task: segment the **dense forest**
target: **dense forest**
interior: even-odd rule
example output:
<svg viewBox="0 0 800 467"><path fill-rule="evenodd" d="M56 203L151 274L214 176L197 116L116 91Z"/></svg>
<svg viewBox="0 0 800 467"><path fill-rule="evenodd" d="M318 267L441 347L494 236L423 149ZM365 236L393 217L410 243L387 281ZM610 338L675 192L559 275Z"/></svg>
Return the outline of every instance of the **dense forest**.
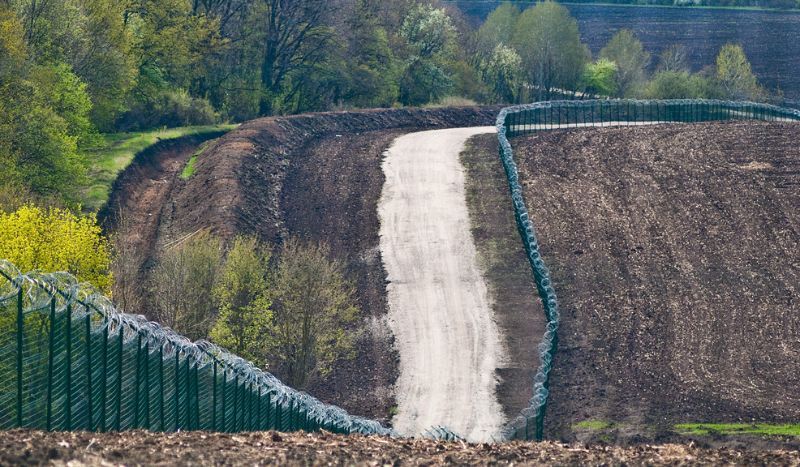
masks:
<svg viewBox="0 0 800 467"><path fill-rule="evenodd" d="M724 47L720 62L699 74L691 75L685 60L687 50L676 47L665 53L651 82L645 71L652 60L633 34L622 30L593 61L568 10L553 2L540 3L523 11L508 3L494 11L483 25L476 27L453 5L405 0L149 0L0 0L0 183L0 202L11 192L76 202L76 188L86 181L86 150L96 142L98 132L116 132L245 120L260 116L338 109L464 103L513 103L549 97L553 92L580 91L609 96L764 98L739 47Z"/></svg>

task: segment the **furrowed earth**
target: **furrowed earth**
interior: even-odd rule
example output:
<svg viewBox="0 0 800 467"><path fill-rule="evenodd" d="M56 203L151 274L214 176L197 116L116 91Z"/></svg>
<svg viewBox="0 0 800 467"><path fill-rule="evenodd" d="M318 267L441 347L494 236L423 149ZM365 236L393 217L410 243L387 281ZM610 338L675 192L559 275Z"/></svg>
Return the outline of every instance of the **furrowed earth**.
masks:
<svg viewBox="0 0 800 467"><path fill-rule="evenodd" d="M674 424L705 422L743 422L798 423L800 415L800 245L800 126L794 124L739 122L549 131L512 140L525 194L561 304L559 340L550 381L550 398L545 425L546 438L570 441L649 442L674 439ZM798 445L797 439L762 441L768 445L783 442Z"/></svg>
<svg viewBox="0 0 800 467"><path fill-rule="evenodd" d="M466 465L595 465L613 466L634 465L763 465L790 466L800 464L800 451L767 451L740 449L705 449L690 445L676 445L617 447L596 445L587 447L548 442L538 443L526 442L472 444L421 439L397 439L351 435L264 432L231 434L227 433L183 432L166 434L137 431L122 433L48 433L35 431L13 430L0 437L0 465L105 466L130 465L300 465L304 466L341 465L395 465L399 466Z"/></svg>

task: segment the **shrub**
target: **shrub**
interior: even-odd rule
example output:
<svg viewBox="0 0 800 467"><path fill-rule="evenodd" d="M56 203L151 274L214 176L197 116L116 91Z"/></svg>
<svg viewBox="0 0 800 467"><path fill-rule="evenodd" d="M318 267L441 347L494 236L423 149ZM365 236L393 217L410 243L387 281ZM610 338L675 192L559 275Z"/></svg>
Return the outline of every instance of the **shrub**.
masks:
<svg viewBox="0 0 800 467"><path fill-rule="evenodd" d="M42 209L32 205L25 205L13 212L0 213L0 258L9 260L23 271L38 270L49 272L66 271L76 276L78 280L88 282L105 292L110 291L112 280L110 269L111 256L108 241L101 233L94 214L84 215L77 215L68 210L56 208Z"/></svg>

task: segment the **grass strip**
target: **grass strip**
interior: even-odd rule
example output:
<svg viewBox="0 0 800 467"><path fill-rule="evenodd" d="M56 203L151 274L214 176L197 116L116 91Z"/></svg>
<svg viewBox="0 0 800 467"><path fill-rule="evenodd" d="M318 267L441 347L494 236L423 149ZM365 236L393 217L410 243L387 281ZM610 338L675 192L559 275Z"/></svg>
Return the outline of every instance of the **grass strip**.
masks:
<svg viewBox="0 0 800 467"><path fill-rule="evenodd" d="M90 180L89 185L83 193L82 202L84 209L88 211L96 211L107 201L111 187L118 174L130 164L136 154L159 141L179 138L185 136L232 130L237 125L224 124L220 125L194 126L139 132L102 134L100 143L94 147L85 151L90 165L88 173Z"/></svg>
<svg viewBox="0 0 800 467"><path fill-rule="evenodd" d="M757 423L753 424L739 423L687 423L675 425L676 430L682 434L705 435L714 434L729 435L748 434L770 436L787 436L800 437L800 424L767 424Z"/></svg>

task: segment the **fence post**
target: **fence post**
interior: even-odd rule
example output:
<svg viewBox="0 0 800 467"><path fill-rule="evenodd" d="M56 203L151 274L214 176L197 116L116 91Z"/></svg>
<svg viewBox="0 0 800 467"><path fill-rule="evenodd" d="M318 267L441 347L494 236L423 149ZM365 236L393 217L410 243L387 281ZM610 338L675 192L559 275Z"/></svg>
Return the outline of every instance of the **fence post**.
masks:
<svg viewBox="0 0 800 467"><path fill-rule="evenodd" d="M23 289L21 284L17 296L17 356L17 415L17 428L21 428L23 424L22 402L23 400L23 386L22 382L23 370L23 360L22 356L23 352L24 317L23 312Z"/></svg>
<svg viewBox="0 0 800 467"><path fill-rule="evenodd" d="M88 416L87 431L93 431L93 403L92 372L91 341L91 311L87 305L86 309L85 326L86 335L87 385L87 400Z"/></svg>
<svg viewBox="0 0 800 467"><path fill-rule="evenodd" d="M159 349L159 371L160 377L159 406L160 422L159 426L161 431L166 431L164 411L165 410L164 393L165 387L163 361L164 360L163 355L164 343L162 342Z"/></svg>
<svg viewBox="0 0 800 467"><path fill-rule="evenodd" d="M227 369L225 366L223 369L222 400L221 414L222 418L222 429L219 431L226 432L226 416L225 412L226 408L226 396L227 374Z"/></svg>
<svg viewBox="0 0 800 467"><path fill-rule="evenodd" d="M213 361L212 398L212 405L211 424L212 430L219 431L217 427L216 421L217 403L216 405L217 395L217 361L215 357Z"/></svg>
<svg viewBox="0 0 800 467"><path fill-rule="evenodd" d="M105 323L103 331L103 343L101 347L102 351L102 360L101 391L102 395L101 400L101 422L100 431L106 431L107 413L107 358L108 336L108 328L109 324L108 317L104 317Z"/></svg>
<svg viewBox="0 0 800 467"><path fill-rule="evenodd" d="M179 373L179 362L180 354L179 350L176 346L174 349L175 353L174 380L174 398L173 396L175 414L174 415L174 431L178 431L179 427L179 393L178 389Z"/></svg>
<svg viewBox="0 0 800 467"><path fill-rule="evenodd" d="M189 357L188 352L185 356L185 388L184 388L186 395L186 410L185 429L190 429L191 421L191 376L190 378L191 371Z"/></svg>
<svg viewBox="0 0 800 467"><path fill-rule="evenodd" d="M66 360L65 364L66 368L66 427L67 431L72 430L72 410L71 370L72 348L72 311L71 304L68 304L66 308ZM53 302L55 305L55 298Z"/></svg>
<svg viewBox="0 0 800 467"><path fill-rule="evenodd" d="M145 359L145 365L144 369L145 375L144 377L145 381L145 427L147 430L151 430L150 407L151 403L150 393L151 386L150 377L149 366L150 359L149 344L150 340L148 339L145 343L144 353Z"/></svg>
<svg viewBox="0 0 800 467"><path fill-rule="evenodd" d="M135 399L134 428L140 428L140 417L139 419L140 408L141 373L141 345L142 335L140 330L137 334L136 366L136 370L135 375L136 379L135 388Z"/></svg>
<svg viewBox="0 0 800 467"><path fill-rule="evenodd" d="M117 386L117 399L116 403L117 407L116 432L121 430L122 406L122 369L123 361L122 357L123 351L123 327L121 319L119 322L118 345L118 351Z"/></svg>
<svg viewBox="0 0 800 467"><path fill-rule="evenodd" d="M46 409L46 430L48 431L52 430L52 403L53 375L55 342L55 298L52 298L50 303L49 318L49 338L47 382Z"/></svg>

